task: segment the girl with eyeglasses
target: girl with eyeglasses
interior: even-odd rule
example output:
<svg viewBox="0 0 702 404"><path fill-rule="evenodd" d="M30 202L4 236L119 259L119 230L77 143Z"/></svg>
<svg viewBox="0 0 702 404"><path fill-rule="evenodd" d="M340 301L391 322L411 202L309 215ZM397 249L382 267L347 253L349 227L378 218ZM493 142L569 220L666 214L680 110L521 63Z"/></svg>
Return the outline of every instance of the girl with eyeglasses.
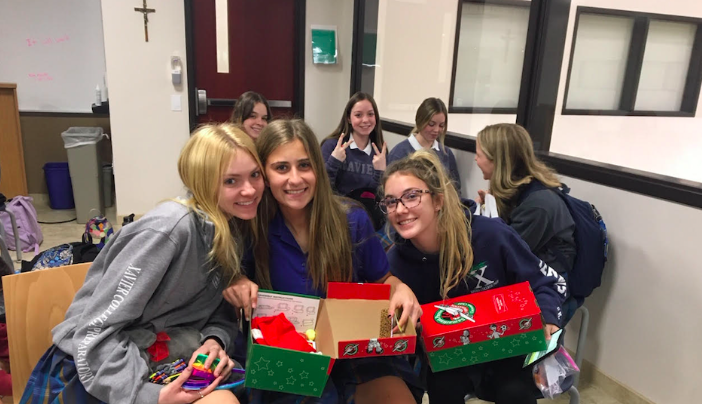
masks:
<svg viewBox="0 0 702 404"><path fill-rule="evenodd" d="M256 146L264 168L267 187L259 209L257 234L258 238L253 247L253 259L243 262L248 272L224 292L224 297L238 309L244 309L246 318L250 320L251 310L255 309L258 287L285 292L326 297L327 282L359 282L384 283L393 286L388 309L390 313L402 306L403 312L399 322L402 327L409 321L416 322L421 315L421 309L412 291L389 272L386 255L365 211L353 201L334 195L325 168L317 138L307 124L300 120L276 120L266 127L257 141ZM320 399L252 389L249 403L379 403L414 403L423 393L405 357L377 357L335 361L330 379Z"/></svg>
<svg viewBox="0 0 702 404"><path fill-rule="evenodd" d="M559 328L561 313L560 308L566 292L565 282L556 272L534 256L518 234L501 220L470 216L472 201L462 201L440 162L434 153L427 151L418 151L390 165L382 178L379 194L383 196L379 205L396 231L395 244L387 253L391 272L414 291L420 303L424 304L526 281L530 282L546 324L545 331L547 340ZM479 397L500 404L528 403L535 404L537 391L532 378L531 368L522 368L523 356L434 373L427 368L427 384L430 403L463 404L465 395L477 392Z"/></svg>

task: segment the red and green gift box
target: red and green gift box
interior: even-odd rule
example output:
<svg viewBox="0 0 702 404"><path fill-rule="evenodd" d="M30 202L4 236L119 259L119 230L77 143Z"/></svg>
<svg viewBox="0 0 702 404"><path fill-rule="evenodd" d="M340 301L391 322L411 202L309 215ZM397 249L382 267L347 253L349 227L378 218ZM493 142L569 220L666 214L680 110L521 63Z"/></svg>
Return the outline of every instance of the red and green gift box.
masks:
<svg viewBox="0 0 702 404"><path fill-rule="evenodd" d="M283 313L295 327L296 331L303 333L312 328L316 333L315 343L318 352L312 353L259 344L255 342L250 331L248 341L245 385L252 388L320 397L336 360L352 360L356 358L413 354L416 346L416 332L413 325L408 324L404 332L387 338L379 338L381 322L381 310L388 309L391 290L390 285L382 284L340 283L330 282L328 287L326 299L310 296L263 290L259 292L254 317L274 316Z"/></svg>
<svg viewBox="0 0 702 404"><path fill-rule="evenodd" d="M431 368L435 372L487 362L526 354L546 349L546 343L541 312L528 281L512 285L423 305L421 338L425 348Z"/></svg>

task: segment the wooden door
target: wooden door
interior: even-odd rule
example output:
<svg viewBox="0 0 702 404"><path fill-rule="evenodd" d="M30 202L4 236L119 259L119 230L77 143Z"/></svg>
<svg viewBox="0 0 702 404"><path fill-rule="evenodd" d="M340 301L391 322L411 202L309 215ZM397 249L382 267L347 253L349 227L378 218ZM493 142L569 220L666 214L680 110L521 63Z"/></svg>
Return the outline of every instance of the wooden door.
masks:
<svg viewBox="0 0 702 404"><path fill-rule="evenodd" d="M191 0L190 9L192 52L189 51L189 68L194 69L188 77L194 77L194 83L190 83L191 92L196 93L197 105L191 105L191 110L195 111L199 123L212 121L219 122L225 121L230 117L234 101L245 91L256 91L268 99L274 117L303 116L304 72L304 27L304 0L268 0L262 1L240 0ZM217 13L226 13L228 30L227 40L218 44L217 31ZM223 48L228 50L228 70L218 66L218 52L221 57Z"/></svg>

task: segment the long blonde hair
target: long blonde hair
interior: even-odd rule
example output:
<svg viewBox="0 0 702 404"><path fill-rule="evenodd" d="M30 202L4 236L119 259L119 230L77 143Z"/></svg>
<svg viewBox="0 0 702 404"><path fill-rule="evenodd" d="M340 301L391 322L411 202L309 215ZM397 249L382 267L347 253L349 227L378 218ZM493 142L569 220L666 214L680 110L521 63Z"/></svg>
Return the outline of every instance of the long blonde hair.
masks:
<svg viewBox="0 0 702 404"><path fill-rule="evenodd" d="M261 133L256 143L257 151L264 165L268 164L267 159L277 148L298 140L302 143L309 157L316 180L315 192L309 208L310 223L309 246L307 262L308 273L315 287L321 290L326 290L327 282L334 281L350 282L353 276L352 257L352 244L346 212L347 208L339 197L334 196L323 160L320 146L314 133L304 121L297 119L292 120L282 119L271 122ZM257 282L264 288L271 288L268 266L269 256L267 235L268 225L276 213L277 203L268 188L260 206L258 230L259 238L255 250Z"/></svg>
<svg viewBox="0 0 702 404"><path fill-rule="evenodd" d="M183 183L189 191L188 199L179 201L214 224L214 234L213 243L208 255L209 260L221 269L228 283L241 272L240 265L242 233L253 233L250 222L234 218L229 218L219 207L219 194L225 172L236 153L243 152L250 154L262 170L262 166L251 138L240 129L229 123L209 124L198 127L183 148L178 161L178 172Z"/></svg>
<svg viewBox="0 0 702 404"><path fill-rule="evenodd" d="M515 203L513 199L519 192L520 187L531 182L535 178L549 188L560 187L561 183L558 178L555 171L548 167L535 156L532 141L527 131L522 126L515 124L501 123L486 127L478 133L477 140L482 151L489 160L494 163L494 169L489 182L490 193L495 197L500 217L506 220L509 218Z"/></svg>
<svg viewBox="0 0 702 404"><path fill-rule="evenodd" d="M450 178L435 153L425 150L419 150L406 157L391 164L386 170L381 180L379 195L385 195L384 189L389 178L396 173L412 175L426 183L427 187L436 203L443 199L443 204L437 215L438 243L440 247L439 259L440 263L440 293L443 298L447 298L448 292L464 280L469 273L473 262L473 253L470 241L471 236L469 220L465 213L470 211L462 202Z"/></svg>
<svg viewBox="0 0 702 404"><path fill-rule="evenodd" d="M441 149L445 152L445 147L444 143L448 125L448 111L443 101L438 98L431 97L424 100L417 109L415 117L415 127L413 128L411 133L419 134L429 123L434 116L439 113L443 113L445 117L445 125L440 134L438 140L441 145Z"/></svg>

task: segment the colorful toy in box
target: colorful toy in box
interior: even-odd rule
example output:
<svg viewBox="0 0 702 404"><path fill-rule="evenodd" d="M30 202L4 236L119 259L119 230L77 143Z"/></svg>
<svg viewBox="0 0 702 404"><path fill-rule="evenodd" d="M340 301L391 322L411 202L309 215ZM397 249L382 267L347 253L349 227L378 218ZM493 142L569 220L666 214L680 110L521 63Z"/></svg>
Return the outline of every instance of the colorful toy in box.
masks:
<svg viewBox="0 0 702 404"><path fill-rule="evenodd" d="M204 366L208 356L200 353L193 364L193 370L191 376L183 383L182 387L187 390L199 390L207 387L215 380L214 371L221 360L217 358L213 362L209 370ZM149 381L158 384L168 384L179 376L187 368L187 363L181 358L170 364L160 367L159 370L150 376Z"/></svg>
<svg viewBox="0 0 702 404"><path fill-rule="evenodd" d="M540 309L528 282L508 286L428 304L422 306L423 313L420 321L422 325L421 337L426 350L431 368L435 372L522 355L546 349L546 344Z"/></svg>
<svg viewBox="0 0 702 404"><path fill-rule="evenodd" d="M385 328L380 314L389 308L390 286L383 284L329 283L326 300L317 297L259 290L256 310L253 315L248 347L246 369L246 387L320 397L334 364L335 360L377 356L388 356L414 353L416 345L416 332L413 325L408 324L402 332L381 338L381 329ZM284 331L279 335L270 336L260 328L262 319L266 324L277 323L276 317L283 317L294 327L294 331L281 321ZM308 348L313 335L316 348ZM276 346L281 342L286 345L289 349Z"/></svg>
<svg viewBox="0 0 702 404"><path fill-rule="evenodd" d="M182 388L188 390L200 390L209 386L215 379L214 372L220 362L219 357L215 359L209 369L205 369L205 362L209 356L202 354L198 354L193 365L193 370L191 376L183 383ZM187 368L187 362L183 359L179 359L171 363L162 365L158 367L157 371L149 377L149 382L164 385L168 384L180 376L183 371ZM231 374L227 380L219 384L215 389L233 389L243 384L244 380L240 379L245 370L236 367L231 370Z"/></svg>

